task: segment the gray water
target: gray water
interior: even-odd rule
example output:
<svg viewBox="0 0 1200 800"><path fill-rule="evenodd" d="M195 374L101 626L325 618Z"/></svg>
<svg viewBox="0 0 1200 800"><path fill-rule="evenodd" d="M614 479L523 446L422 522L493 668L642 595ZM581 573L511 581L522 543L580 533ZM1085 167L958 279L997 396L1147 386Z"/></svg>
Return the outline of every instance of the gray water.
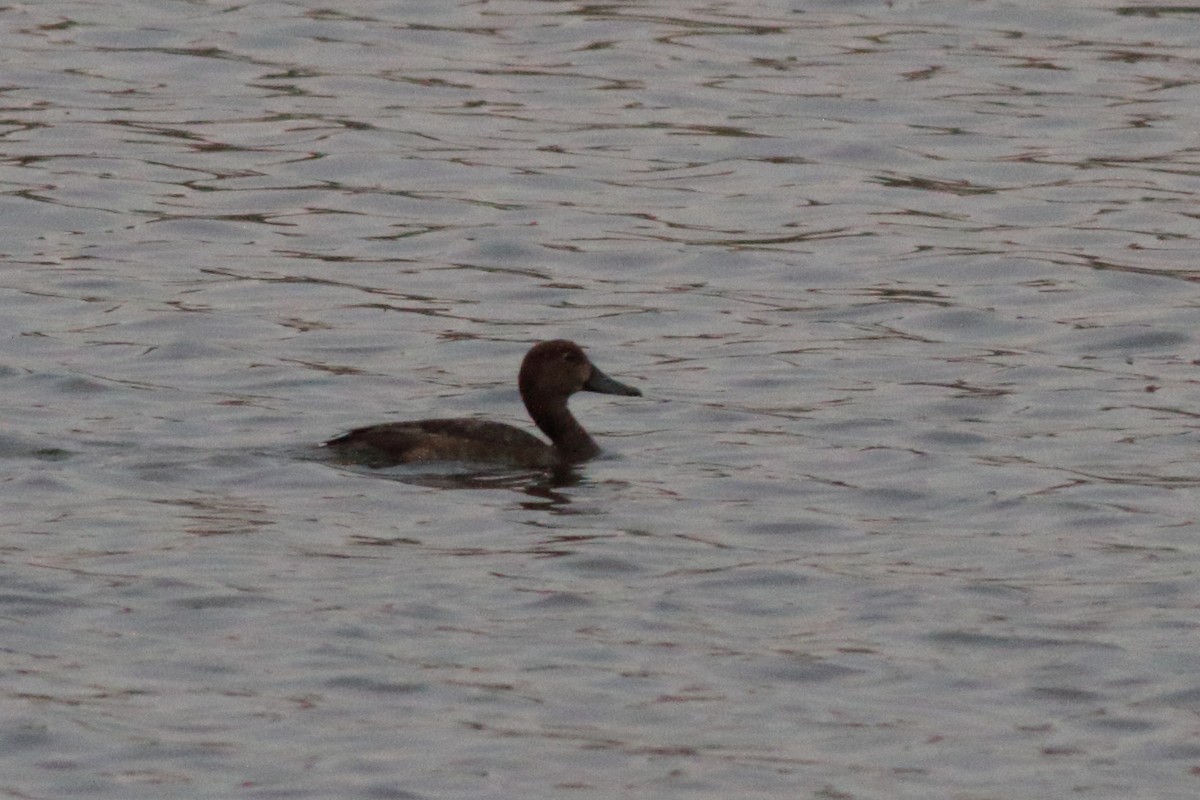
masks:
<svg viewBox="0 0 1200 800"><path fill-rule="evenodd" d="M0 798L796 798L1194 798L1200 790L1200 402L1200 137L1200 7L1098 2L479 2L115 2L11 4L0 10L0 297L4 323L0 441ZM572 337L612 376L643 389L644 399L578 395L572 407L608 452L562 482L532 473L348 469L325 462L313 445L352 426L395 419L478 414L528 427L513 378L529 343Z"/></svg>

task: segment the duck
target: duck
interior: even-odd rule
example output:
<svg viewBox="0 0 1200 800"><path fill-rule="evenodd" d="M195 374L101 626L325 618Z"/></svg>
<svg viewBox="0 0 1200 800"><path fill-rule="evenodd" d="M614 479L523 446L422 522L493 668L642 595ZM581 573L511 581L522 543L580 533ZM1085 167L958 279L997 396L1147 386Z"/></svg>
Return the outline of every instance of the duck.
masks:
<svg viewBox="0 0 1200 800"><path fill-rule="evenodd" d="M525 355L518 374L518 387L525 406L536 427L550 439L549 444L532 434L510 424L473 418L432 419L386 423L357 428L323 443L342 461L377 468L424 462L451 461L536 469L569 467L591 459L602 450L569 410L568 399L579 391L625 396L642 396L642 391L613 379L595 366L577 343L563 339L538 342Z"/></svg>

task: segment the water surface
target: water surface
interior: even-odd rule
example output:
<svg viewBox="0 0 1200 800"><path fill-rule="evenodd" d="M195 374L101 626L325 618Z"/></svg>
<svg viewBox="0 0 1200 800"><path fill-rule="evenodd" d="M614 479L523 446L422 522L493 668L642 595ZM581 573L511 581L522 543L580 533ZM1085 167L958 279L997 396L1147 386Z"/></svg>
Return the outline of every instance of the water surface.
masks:
<svg viewBox="0 0 1200 800"><path fill-rule="evenodd" d="M1007 798L1014 797L1194 798L1199 783L1198 454L1197 11L1185 6L1067 2L558 3L119 3L16 4L0 10L0 287L6 323L0 590L0 796L85 798ZM530 341L575 338L611 376L640 387L646 398L576 397L574 410L609 452L562 482L531 474L346 470L321 461L312 445L353 426L392 419L478 414L525 426L514 374Z"/></svg>

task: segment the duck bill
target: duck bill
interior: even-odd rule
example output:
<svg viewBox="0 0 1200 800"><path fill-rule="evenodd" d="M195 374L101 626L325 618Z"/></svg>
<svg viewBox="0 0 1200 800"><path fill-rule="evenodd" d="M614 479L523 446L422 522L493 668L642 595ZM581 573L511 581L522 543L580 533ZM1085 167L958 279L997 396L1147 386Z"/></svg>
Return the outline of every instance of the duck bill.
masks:
<svg viewBox="0 0 1200 800"><path fill-rule="evenodd" d="M624 384L617 381L607 375L593 365L590 377L584 384L582 388L586 391L615 395L636 396L642 396L642 392L638 389Z"/></svg>

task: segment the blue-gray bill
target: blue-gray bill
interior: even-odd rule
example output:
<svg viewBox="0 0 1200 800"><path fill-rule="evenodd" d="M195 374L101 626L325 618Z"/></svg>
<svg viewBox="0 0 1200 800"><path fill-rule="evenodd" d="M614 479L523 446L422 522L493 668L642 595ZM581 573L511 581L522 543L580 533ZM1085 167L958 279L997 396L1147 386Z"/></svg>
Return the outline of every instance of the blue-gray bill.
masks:
<svg viewBox="0 0 1200 800"><path fill-rule="evenodd" d="M634 396L642 396L642 392L638 389L619 382L604 373L593 365L591 375L581 388L585 391L615 395Z"/></svg>

